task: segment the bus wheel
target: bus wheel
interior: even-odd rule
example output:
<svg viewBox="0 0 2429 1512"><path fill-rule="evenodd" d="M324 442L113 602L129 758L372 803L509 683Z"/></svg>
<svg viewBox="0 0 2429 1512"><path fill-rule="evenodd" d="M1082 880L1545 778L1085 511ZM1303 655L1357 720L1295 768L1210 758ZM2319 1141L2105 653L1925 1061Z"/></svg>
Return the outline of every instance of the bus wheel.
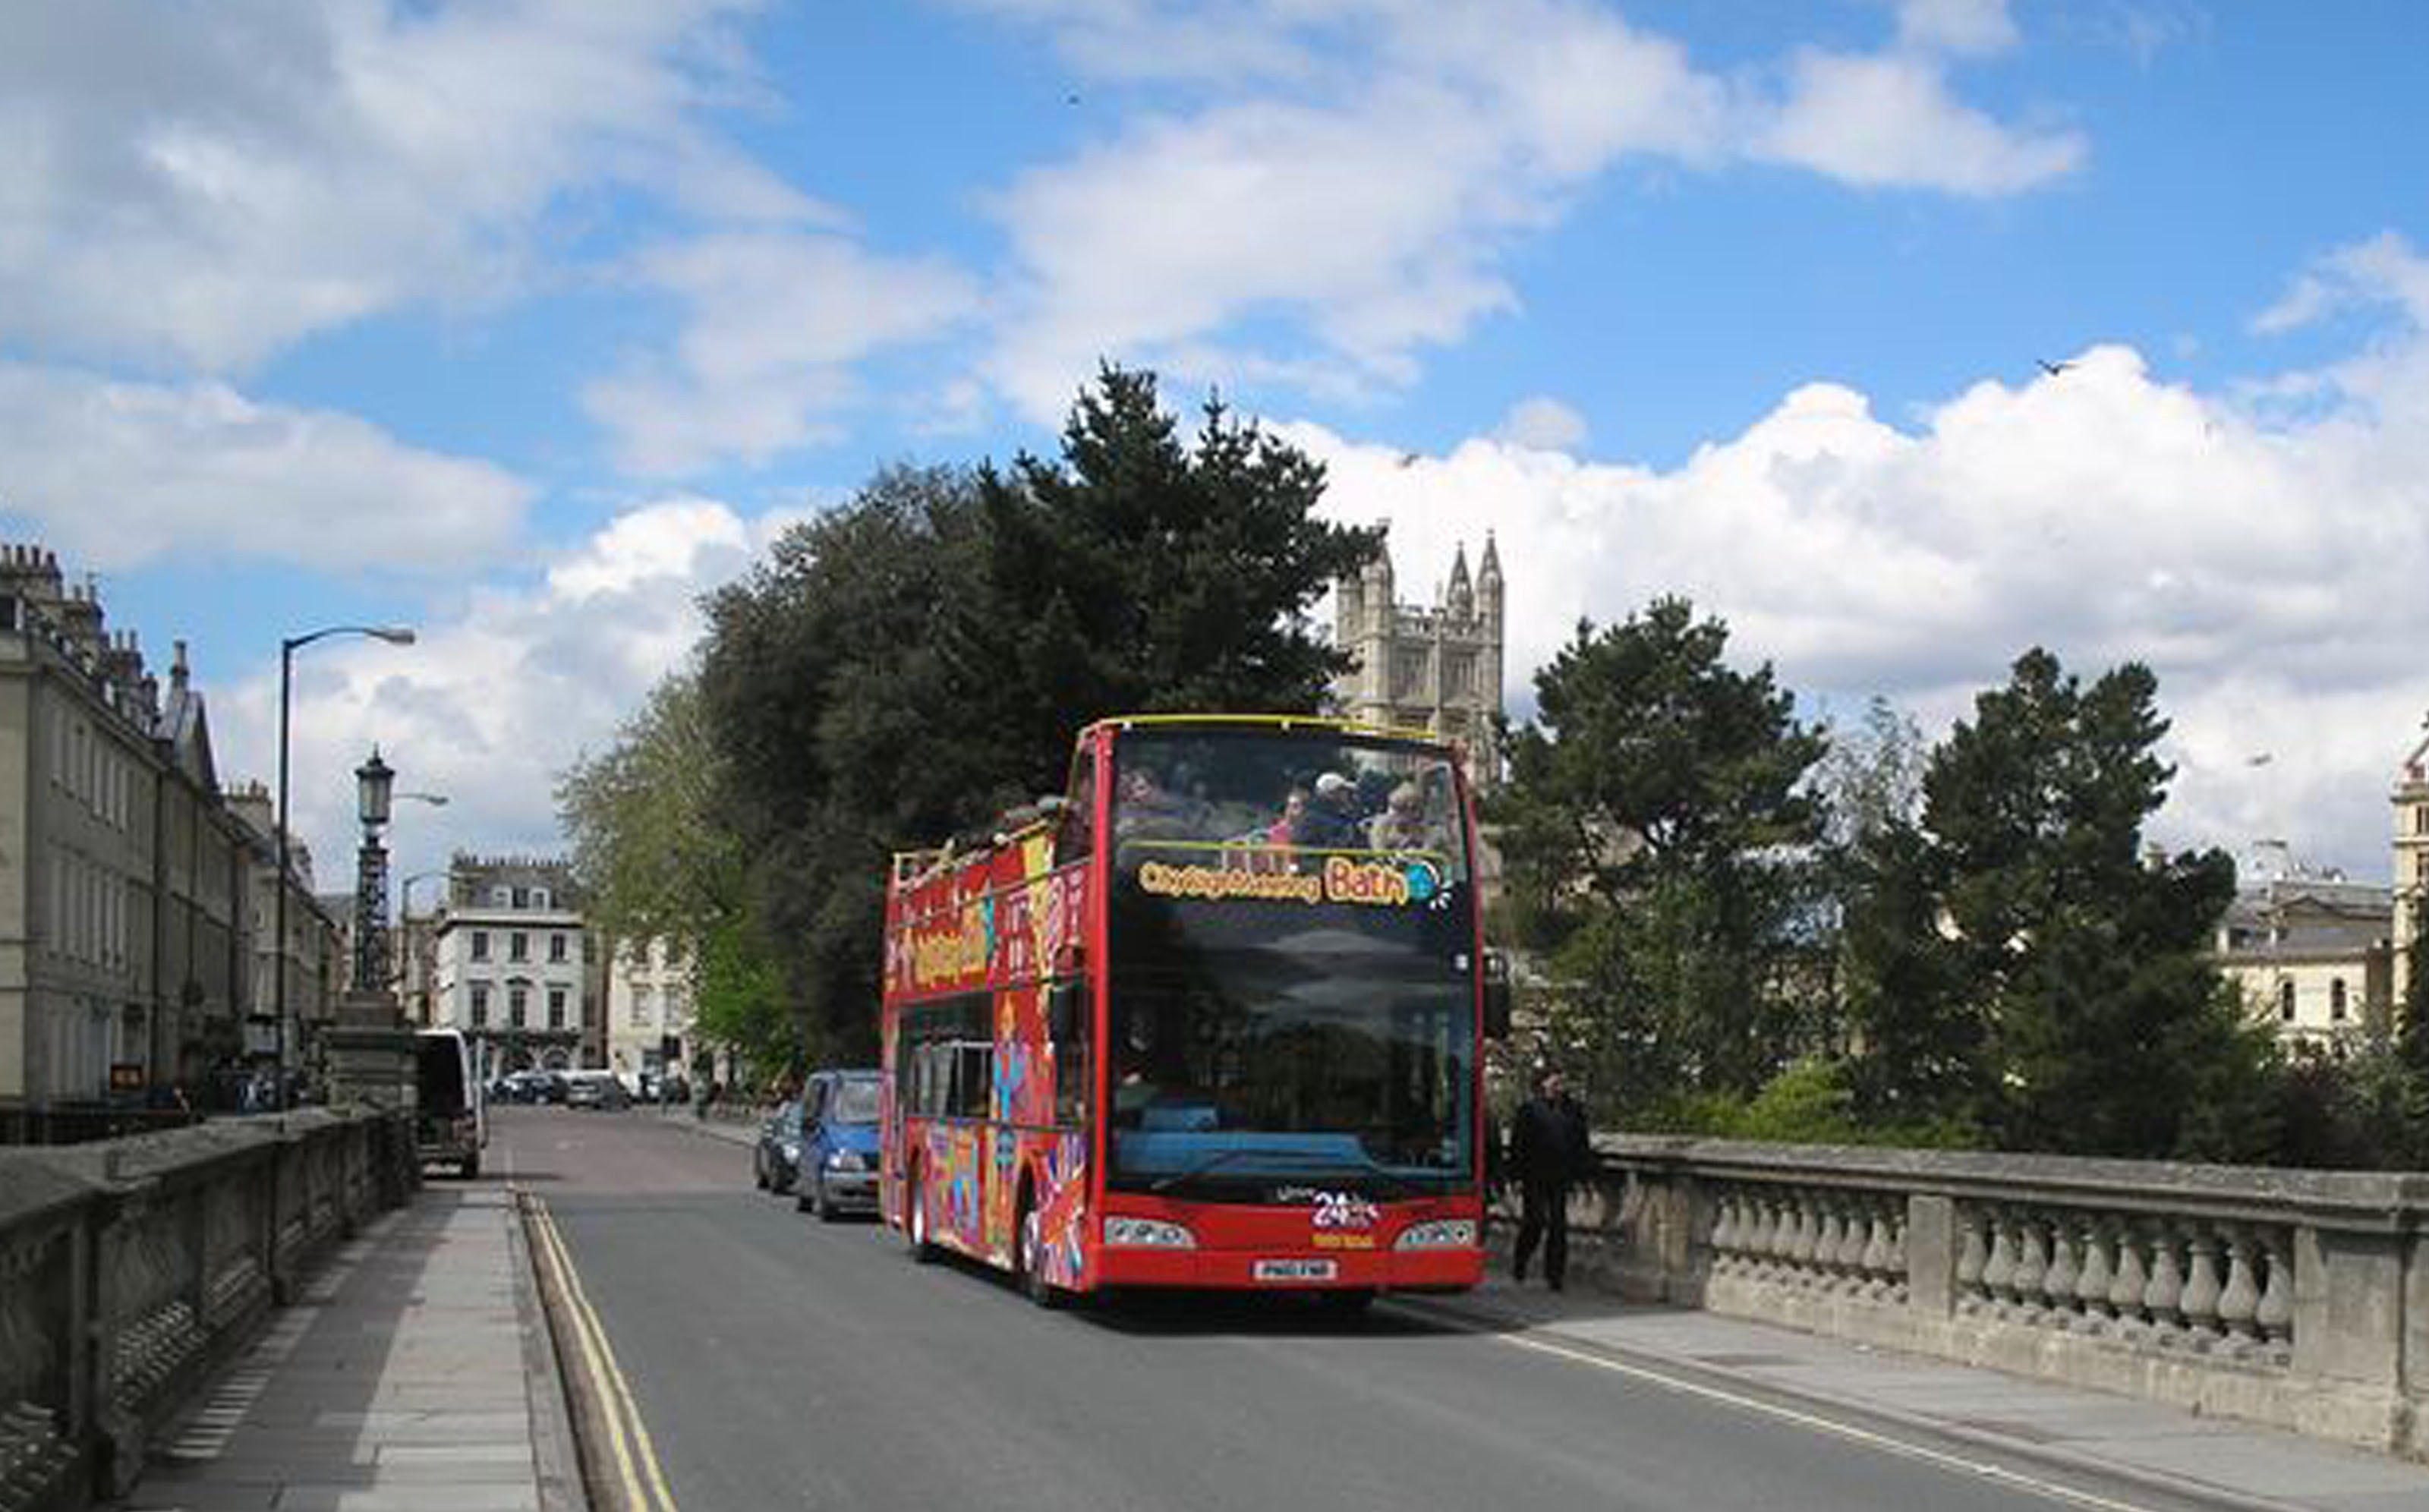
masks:
<svg viewBox="0 0 2429 1512"><path fill-rule="evenodd" d="M1016 1278L1021 1289L1033 1303L1043 1308L1059 1309L1068 1305L1069 1294L1050 1282L1044 1274L1044 1257L1041 1241L1042 1223L1033 1200L1024 1190L1016 1227Z"/></svg>
<svg viewBox="0 0 2429 1512"><path fill-rule="evenodd" d="M916 1174L906 1188L905 1233L909 1254L915 1263L931 1264L936 1257L936 1249L929 1238L927 1213L922 1180Z"/></svg>

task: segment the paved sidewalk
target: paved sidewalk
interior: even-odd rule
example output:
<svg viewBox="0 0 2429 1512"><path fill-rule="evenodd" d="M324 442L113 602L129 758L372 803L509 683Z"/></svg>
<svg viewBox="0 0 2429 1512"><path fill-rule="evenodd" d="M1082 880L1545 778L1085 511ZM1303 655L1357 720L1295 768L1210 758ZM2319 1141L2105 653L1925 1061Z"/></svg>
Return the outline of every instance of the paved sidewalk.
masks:
<svg viewBox="0 0 2429 1512"><path fill-rule="evenodd" d="M315 1275L297 1306L273 1313L268 1331L225 1372L153 1455L133 1493L117 1506L167 1512L578 1512L584 1505L563 1417L563 1397L511 1194L501 1185L432 1184L416 1203L372 1224Z"/></svg>
<svg viewBox="0 0 2429 1512"><path fill-rule="evenodd" d="M2168 1493L2252 1507L2332 1509L2336 1512L2421 1512L2429 1507L2429 1467L2235 1421L2210 1418L2135 1399L1892 1353L1702 1311L1633 1305L1576 1283L1563 1294L1507 1281L1505 1261L1496 1258L1495 1274L1477 1291L1456 1298L1413 1299L1413 1305L1753 1403L1838 1419L1851 1412L1884 1428L1922 1433L1960 1453L1971 1449L2120 1476Z"/></svg>

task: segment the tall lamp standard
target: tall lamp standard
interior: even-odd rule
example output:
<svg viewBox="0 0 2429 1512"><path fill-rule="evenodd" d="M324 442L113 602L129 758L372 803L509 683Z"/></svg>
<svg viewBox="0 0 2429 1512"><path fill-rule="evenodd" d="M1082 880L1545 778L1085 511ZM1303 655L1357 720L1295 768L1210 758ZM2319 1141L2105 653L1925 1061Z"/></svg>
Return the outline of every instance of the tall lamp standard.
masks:
<svg viewBox="0 0 2429 1512"><path fill-rule="evenodd" d="M273 891L273 926L274 941L273 1002L276 1034L276 1079L273 1107L283 1114L289 1107L289 1035L288 1010L288 895L291 878L289 820L289 747L292 664L295 651L323 639L352 635L374 638L395 646L411 646L417 637L411 628L345 625L326 627L281 641L280 682L277 742L277 783L275 819L276 877Z"/></svg>

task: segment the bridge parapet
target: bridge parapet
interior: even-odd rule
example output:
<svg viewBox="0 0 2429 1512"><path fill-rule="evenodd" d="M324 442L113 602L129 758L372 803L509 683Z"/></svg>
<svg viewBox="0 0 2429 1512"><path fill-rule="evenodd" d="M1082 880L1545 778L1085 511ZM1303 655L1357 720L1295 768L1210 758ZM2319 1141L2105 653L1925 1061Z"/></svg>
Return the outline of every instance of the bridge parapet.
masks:
<svg viewBox="0 0 2429 1512"><path fill-rule="evenodd" d="M1776 1145L1643 1136L1597 1136L1600 1174L1578 1192L1572 1216L1577 1257L1621 1295L1700 1307L1865 1343L2102 1389L2429 1460L2429 1176L2386 1173L2327 1173L1987 1154Z"/></svg>
<svg viewBox="0 0 2429 1512"><path fill-rule="evenodd" d="M134 1482L147 1440L200 1381L245 1342L269 1305L292 1299L303 1269L377 1209L405 1201L415 1179L411 1128L394 1115L314 1112L211 1122L178 1130L65 1147L0 1149L0 1512L81 1505L88 1496L120 1494Z"/></svg>

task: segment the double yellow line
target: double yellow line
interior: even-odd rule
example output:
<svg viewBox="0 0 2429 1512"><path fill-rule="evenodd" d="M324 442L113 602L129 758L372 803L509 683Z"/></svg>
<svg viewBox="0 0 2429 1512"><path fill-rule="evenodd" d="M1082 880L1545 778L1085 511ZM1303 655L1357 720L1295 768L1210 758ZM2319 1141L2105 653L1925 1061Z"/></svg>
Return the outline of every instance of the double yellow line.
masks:
<svg viewBox="0 0 2429 1512"><path fill-rule="evenodd" d="M618 1478L623 1505L635 1512L677 1512L650 1435L629 1385L619 1366L605 1330L591 1305L543 1198L527 1191L520 1193L545 1263L554 1272L566 1317L570 1320L580 1363L605 1426L612 1467ZM603 1474L611 1466L602 1465L594 1472Z"/></svg>

